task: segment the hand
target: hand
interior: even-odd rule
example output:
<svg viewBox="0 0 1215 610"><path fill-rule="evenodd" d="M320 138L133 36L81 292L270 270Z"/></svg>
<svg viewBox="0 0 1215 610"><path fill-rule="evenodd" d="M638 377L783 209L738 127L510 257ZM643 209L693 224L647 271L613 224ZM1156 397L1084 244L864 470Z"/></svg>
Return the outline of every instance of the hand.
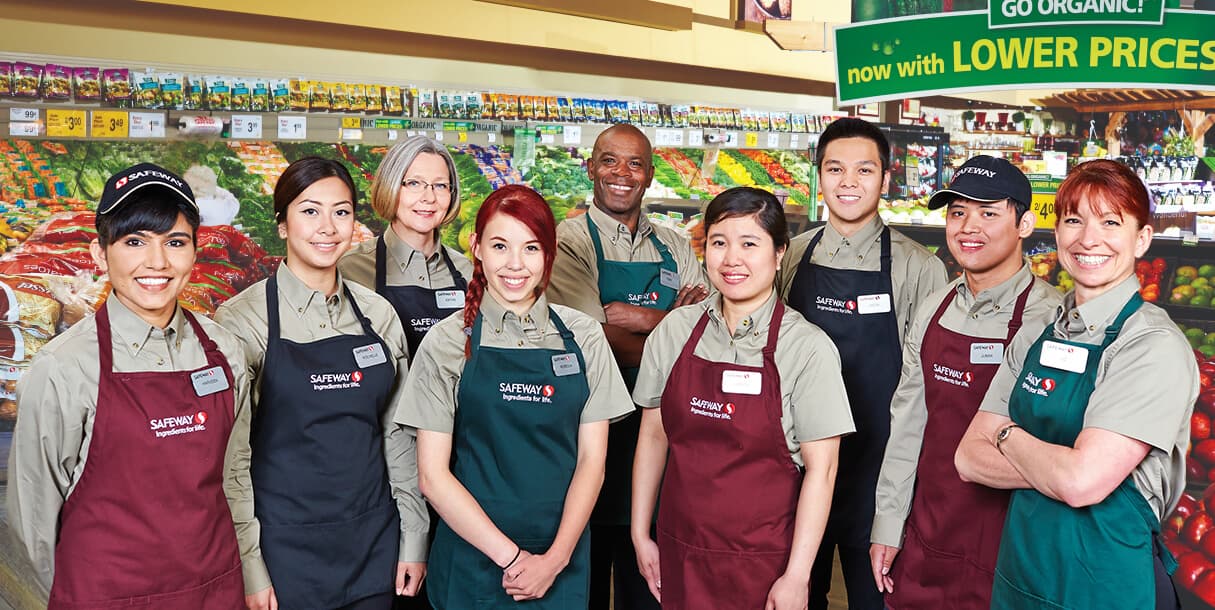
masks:
<svg viewBox="0 0 1215 610"><path fill-rule="evenodd" d="M278 610L278 603L272 586L255 593L245 596L245 601L246 605L249 610Z"/></svg>
<svg viewBox="0 0 1215 610"><path fill-rule="evenodd" d="M504 571L502 583L506 593L516 601L540 599L549 591L558 574L568 565L568 559L557 558L550 553L535 556L524 549L516 562Z"/></svg>
<svg viewBox="0 0 1215 610"><path fill-rule="evenodd" d="M634 547L640 573L646 581L653 596L661 603L661 577L659 559L659 550L657 544L647 536L645 539L640 540L634 539Z"/></svg>
<svg viewBox="0 0 1215 610"><path fill-rule="evenodd" d="M615 301L604 305L604 311L607 324L619 327L633 333L646 334L652 331L665 315L665 311L628 304L624 302Z"/></svg>
<svg viewBox="0 0 1215 610"><path fill-rule="evenodd" d="M426 575L427 564L424 562L398 562L397 565L395 586L396 594L411 597L416 596Z"/></svg>
<svg viewBox="0 0 1215 610"><path fill-rule="evenodd" d="M869 551L874 579L879 592L893 593L893 580L888 574L893 563L900 549L896 547L873 543Z"/></svg>
<svg viewBox="0 0 1215 610"><path fill-rule="evenodd" d="M708 296L708 290L702 285L686 285L679 290L671 309L673 309L687 305L698 303Z"/></svg>
<svg viewBox="0 0 1215 610"><path fill-rule="evenodd" d="M808 597L809 579L792 577L789 573L784 573L772 586L768 594L764 610L806 610L808 606Z"/></svg>

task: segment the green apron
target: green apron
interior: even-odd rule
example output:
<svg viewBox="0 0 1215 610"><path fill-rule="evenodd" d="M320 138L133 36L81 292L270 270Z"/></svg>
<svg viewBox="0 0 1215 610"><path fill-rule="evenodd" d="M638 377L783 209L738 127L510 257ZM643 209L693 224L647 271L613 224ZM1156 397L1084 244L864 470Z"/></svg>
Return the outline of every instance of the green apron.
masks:
<svg viewBox="0 0 1215 610"><path fill-rule="evenodd" d="M563 512L565 498L576 466L580 417L590 395L583 355L570 332L550 307L548 316L565 343L563 350L490 348L479 346L483 320L479 314L472 329L472 350L459 384L453 435L453 472L497 527L523 549L538 555L547 551L555 538ZM501 587L502 569L456 534L444 521L439 523L430 555L427 585L430 602L436 610L494 609L519 607ZM584 531L568 564L542 599L522 603L535 610L563 610L588 606L589 535Z"/></svg>
<svg viewBox="0 0 1215 610"><path fill-rule="evenodd" d="M585 217L588 229L595 251L598 274L598 285L601 303L622 302L638 306L662 310L670 309L681 286L677 265L666 245L651 231L649 237L661 257L661 262L610 261L605 259L599 231L588 213ZM640 414L634 413L611 424L609 431L609 443L605 467L605 480L591 519L593 523L607 525L627 525L629 521L631 494L631 470L639 432ZM620 369L628 390L632 392L637 378L638 367Z"/></svg>
<svg viewBox="0 0 1215 610"><path fill-rule="evenodd" d="M1156 607L1153 552L1161 524L1129 476L1104 501L1078 510L1032 489L1017 489L1012 494L998 557L992 599L992 609L1148 609ZM1103 352L1117 337L1127 319L1143 304L1142 299L1135 293L1108 328L1100 346L1055 339L1050 324L1026 354L1025 365L1009 400L1010 418L1040 440L1071 447L1084 426L1084 419ZM1048 341L1087 351L1083 373L1078 373L1041 364L1042 348ZM1176 564L1162 545L1157 547L1170 574Z"/></svg>

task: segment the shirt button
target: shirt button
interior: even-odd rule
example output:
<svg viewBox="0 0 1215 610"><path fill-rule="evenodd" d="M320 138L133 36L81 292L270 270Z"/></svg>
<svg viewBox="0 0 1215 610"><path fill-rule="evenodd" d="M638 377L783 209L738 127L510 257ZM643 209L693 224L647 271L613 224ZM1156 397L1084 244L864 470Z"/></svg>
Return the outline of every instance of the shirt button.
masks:
<svg viewBox="0 0 1215 610"><path fill-rule="evenodd" d="M997 305L994 307L995 311L998 311L1002 308L998 305Z"/></svg>
<svg viewBox="0 0 1215 610"><path fill-rule="evenodd" d="M501 333L501 329L499 328L495 328L494 330L495 334L499 334Z"/></svg>
<svg viewBox="0 0 1215 610"><path fill-rule="evenodd" d="M750 320L748 319L746 319L742 322L744 326L749 326L750 324Z"/></svg>
<svg viewBox="0 0 1215 610"><path fill-rule="evenodd" d="M1095 331L1095 325L1091 325L1087 327L1089 331Z"/></svg>
<svg viewBox="0 0 1215 610"><path fill-rule="evenodd" d="M162 358L158 358L157 363L158 366L163 365L164 365L164 362Z"/></svg>
<svg viewBox="0 0 1215 610"><path fill-rule="evenodd" d="M1073 319L1077 319L1079 318L1079 314L1078 311L1073 311L1072 313L1072 317Z"/></svg>
<svg viewBox="0 0 1215 610"><path fill-rule="evenodd" d="M858 255L858 260L863 260L863 255Z"/></svg>
<svg viewBox="0 0 1215 610"><path fill-rule="evenodd" d="M517 346L520 347L522 347L524 344L525 343L521 340L517 342Z"/></svg>
<svg viewBox="0 0 1215 610"><path fill-rule="evenodd" d="M318 327L322 328L326 328L326 324L322 323L318 325L320 326Z"/></svg>
<svg viewBox="0 0 1215 610"><path fill-rule="evenodd" d="M979 317L977 313L975 313L971 315L973 319L977 319Z"/></svg>
<svg viewBox="0 0 1215 610"><path fill-rule="evenodd" d="M136 343L132 343L131 347L137 349L138 349L139 345Z"/></svg>
<svg viewBox="0 0 1215 610"><path fill-rule="evenodd" d="M303 307L300 307L297 309L298 313L303 313L304 309Z"/></svg>
<svg viewBox="0 0 1215 610"><path fill-rule="evenodd" d="M422 275L418 276L418 280L420 281L424 280L424 276L420 276Z"/></svg>

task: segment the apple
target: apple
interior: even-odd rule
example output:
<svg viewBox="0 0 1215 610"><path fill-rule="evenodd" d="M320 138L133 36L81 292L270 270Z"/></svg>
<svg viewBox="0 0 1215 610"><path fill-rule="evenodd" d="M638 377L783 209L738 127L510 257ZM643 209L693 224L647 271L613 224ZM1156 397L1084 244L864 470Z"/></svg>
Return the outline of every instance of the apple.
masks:
<svg viewBox="0 0 1215 610"><path fill-rule="evenodd" d="M1197 499L1187 493L1183 493L1174 512L1174 516L1180 516L1184 519L1187 519L1194 514L1201 511L1201 507Z"/></svg>
<svg viewBox="0 0 1215 610"><path fill-rule="evenodd" d="M1195 551L1183 552L1177 559L1178 566L1174 574L1175 581L1186 589L1193 589L1202 576L1214 567L1210 561L1200 553Z"/></svg>
<svg viewBox="0 0 1215 610"><path fill-rule="evenodd" d="M1169 531L1179 535L1188 517L1182 515L1180 509L1162 523L1162 531Z"/></svg>
<svg viewBox="0 0 1215 610"><path fill-rule="evenodd" d="M1199 442L1193 446L1191 455L1196 458L1208 467L1215 465L1215 439L1208 438Z"/></svg>
<svg viewBox="0 0 1215 610"><path fill-rule="evenodd" d="M1215 570L1207 569L1199 576L1197 581L1191 590L1201 599L1209 604L1215 605Z"/></svg>
<svg viewBox="0 0 1215 610"><path fill-rule="evenodd" d="M1193 547L1197 548L1203 536L1215 526L1215 520L1209 515L1204 512L1200 512L1191 516L1185 523L1180 534L1182 540L1187 544Z"/></svg>
<svg viewBox="0 0 1215 610"><path fill-rule="evenodd" d="M1187 480L1196 483L1207 481L1207 473L1205 467L1195 459L1186 459L1187 476Z"/></svg>
<svg viewBox="0 0 1215 610"><path fill-rule="evenodd" d="M1191 417L1191 439L1196 442L1209 439L1211 435L1211 417L1205 413L1194 411Z"/></svg>

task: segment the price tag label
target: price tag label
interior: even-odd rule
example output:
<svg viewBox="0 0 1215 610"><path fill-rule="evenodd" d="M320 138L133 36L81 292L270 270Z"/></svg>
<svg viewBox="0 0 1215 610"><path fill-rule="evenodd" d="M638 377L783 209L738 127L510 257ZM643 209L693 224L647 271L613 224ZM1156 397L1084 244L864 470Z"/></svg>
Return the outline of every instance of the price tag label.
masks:
<svg viewBox="0 0 1215 610"><path fill-rule="evenodd" d="M563 144L576 146L581 145L582 139L581 125L568 125L564 127L562 135Z"/></svg>
<svg viewBox="0 0 1215 610"><path fill-rule="evenodd" d="M39 135L41 125L37 122L11 122L9 125L9 135L17 137L34 137Z"/></svg>
<svg viewBox="0 0 1215 610"><path fill-rule="evenodd" d="M359 140L363 139L363 133L362 129L357 129L343 128L341 131L341 139L346 140Z"/></svg>
<svg viewBox="0 0 1215 610"><path fill-rule="evenodd" d="M724 140L723 144L727 147L737 148L739 145L738 132L729 131L724 133ZM757 135L755 134L748 134L751 135Z"/></svg>
<svg viewBox="0 0 1215 610"><path fill-rule="evenodd" d="M780 133L771 133L771 132L767 134L767 147L771 148L775 148L779 147L780 137Z"/></svg>
<svg viewBox="0 0 1215 610"><path fill-rule="evenodd" d="M398 131L394 129L388 129L387 132L387 139L390 141L396 141L398 138Z"/></svg>
<svg viewBox="0 0 1215 610"><path fill-rule="evenodd" d="M124 111L104 111L98 110L91 113L91 133L94 138L124 138L129 137L128 113Z"/></svg>
<svg viewBox="0 0 1215 610"><path fill-rule="evenodd" d="M541 140L540 140L542 144L554 144L556 140L555 134L545 133L541 135Z"/></svg>
<svg viewBox="0 0 1215 610"><path fill-rule="evenodd" d="M165 138L165 117L163 113L130 112L129 115L129 137L138 138Z"/></svg>
<svg viewBox="0 0 1215 610"><path fill-rule="evenodd" d="M687 133L688 146L703 146L704 140L703 130L699 129L690 129Z"/></svg>
<svg viewBox="0 0 1215 610"><path fill-rule="evenodd" d="M440 142L444 141L444 133L441 131L435 131L434 134L434 138L435 140Z"/></svg>
<svg viewBox="0 0 1215 610"><path fill-rule="evenodd" d="M458 142L463 143L467 143L467 135L468 135L466 131L459 131L457 134Z"/></svg>
<svg viewBox="0 0 1215 610"><path fill-rule="evenodd" d="M745 132L745 146L748 148L753 148L758 147L758 132Z"/></svg>
<svg viewBox="0 0 1215 610"><path fill-rule="evenodd" d="M343 117L341 120L341 127L345 129L357 129L361 127L361 122L360 118L356 117Z"/></svg>
<svg viewBox="0 0 1215 610"><path fill-rule="evenodd" d="M487 134L488 138L488 143L492 144L497 142L497 134L493 132L490 132Z"/></svg>
<svg viewBox="0 0 1215 610"><path fill-rule="evenodd" d="M282 116L280 115L278 119L278 132L277 134L279 139L288 139L301 140L307 138L307 118L303 116Z"/></svg>
<svg viewBox="0 0 1215 610"><path fill-rule="evenodd" d="M230 133L232 138L236 139L241 138L262 139L262 117L259 115L232 115L231 120L231 128Z"/></svg>
<svg viewBox="0 0 1215 610"><path fill-rule="evenodd" d="M79 110L48 109L47 116L47 136L52 137L86 137L85 111Z"/></svg>
<svg viewBox="0 0 1215 610"><path fill-rule="evenodd" d="M14 107L9 109L9 118L10 122L29 122L39 120L40 116L39 110L36 108L20 108Z"/></svg>
<svg viewBox="0 0 1215 610"><path fill-rule="evenodd" d="M798 149L800 146L800 134L792 134L790 137L789 147L792 149Z"/></svg>

